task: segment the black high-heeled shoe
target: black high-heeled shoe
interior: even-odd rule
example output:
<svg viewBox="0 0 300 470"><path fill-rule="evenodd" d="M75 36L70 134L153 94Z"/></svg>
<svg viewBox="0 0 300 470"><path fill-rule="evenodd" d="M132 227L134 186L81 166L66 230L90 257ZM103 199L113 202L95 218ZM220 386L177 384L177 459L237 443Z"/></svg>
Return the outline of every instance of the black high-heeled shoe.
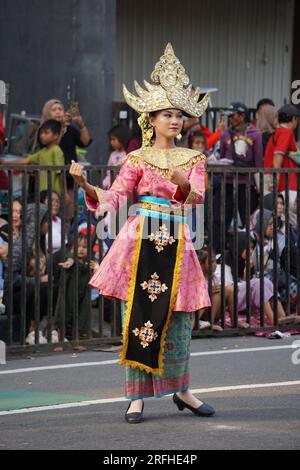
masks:
<svg viewBox="0 0 300 470"><path fill-rule="evenodd" d="M144 405L144 401L143 403L141 412L137 412L127 413L130 407L132 402L130 402L125 415L125 419L127 423L132 424L136 424L141 423L144 419L143 415Z"/></svg>
<svg viewBox="0 0 300 470"><path fill-rule="evenodd" d="M209 417L215 415L215 411L211 406L204 403L200 406L197 408L195 408L189 405L182 400L175 394L173 396L173 401L177 406L180 411L183 411L185 407L186 408L190 410L195 414L199 416L205 417Z"/></svg>

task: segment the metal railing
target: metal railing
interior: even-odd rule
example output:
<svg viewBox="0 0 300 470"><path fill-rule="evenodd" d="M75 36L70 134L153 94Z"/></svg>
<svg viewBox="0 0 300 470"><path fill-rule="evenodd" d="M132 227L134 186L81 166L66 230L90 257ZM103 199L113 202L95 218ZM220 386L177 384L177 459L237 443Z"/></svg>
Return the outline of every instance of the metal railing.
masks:
<svg viewBox="0 0 300 470"><path fill-rule="evenodd" d="M5 261L5 282L4 293L5 313L0 316L0 339L5 341L10 351L25 347L31 321L34 326L34 346L41 348L41 320L43 319L43 334L52 349L55 342L52 331L57 331L61 345L67 337L71 345L84 344L112 343L120 341L121 329L120 301L108 300L102 297L92 300L90 288L82 283L82 261L78 258L79 238L78 228L82 218L85 224L87 255L84 261L88 279L92 276L90 261L96 256L100 263L106 248L102 241L97 241L96 231L91 228L97 224L88 210L85 218L80 216L85 207L76 184L71 192L74 207L72 220L74 265L72 269L72 283L67 285L68 271L59 267L59 262L65 261L68 255L66 241L70 227L70 215L66 200L67 187L66 178L68 167L51 167L33 166L21 168L3 165L2 169L8 172L9 188L6 195L7 217L8 226L7 239L8 252ZM233 242L233 292L232 325L223 331L230 334L242 331L238 327L239 316L238 303L239 287L238 264L238 232L243 230L247 237L245 266L246 300L245 318L251 327L250 332L273 327L266 323L264 312L264 233L262 217L260 223L258 247L259 263L255 273L260 283L260 298L259 325L253 325L251 286L251 190L254 174L258 174L258 185L260 193L259 209L263 212L265 181L271 176L274 188L277 188L279 173L284 174L287 189L291 173L297 173L297 193L300 194L300 170L271 170L217 166L209 166L207 170L208 176L208 186L205 205L205 236L208 249L208 282L210 297L213 292L213 280L212 262L216 233L220 238L220 324L225 329L228 307L226 296L226 253L230 232ZM52 176L53 170L62 172L62 190L60 198L61 238L60 251L53 253ZM101 187L105 175L110 171L112 183L119 171L116 167L93 166L86 168L87 178ZM21 208L21 225L19 235L15 238L13 214L13 206L16 195L14 187L16 170L21 171L18 198ZM294 313L300 315L300 250L297 250L297 303L292 305L288 294L284 307L287 315ZM241 174L245 175L245 198L246 224L241 226L238 208L239 180ZM284 259L286 287L291 285L291 264L290 231L286 230ZM42 281L40 269L42 254L40 243L43 238L45 220L48 224L48 242L45 249L48 282ZM40 171L47 172L47 212L42 221L40 199ZM278 304L279 284L279 272L274 268L273 325L278 328L279 323ZM232 186L234 204L232 223L227 231L226 222L226 188L227 184ZM274 266L280 265L277 237L278 220L274 211L274 247L273 260ZM288 188L285 192L285 222L287 227L290 219L289 204L290 194ZM297 246L300 247L300 200L297 198ZM28 276L28 262L31 257L32 244L34 244L34 276ZM213 203L216 198L215 177L218 177L218 188L221 204L217 214ZM202 335L196 322L194 336ZM214 322L211 309L208 314L211 327ZM86 319L83 332L81 328L83 314ZM278 190L274 189L274 201L277 201ZM70 310L66 319L66 301ZM210 328L205 334L217 334ZM228 183L228 174L234 179ZM197 321L202 313L196 312ZM95 246L98 242L98 250L95 255ZM30 178L34 185L30 185Z"/></svg>

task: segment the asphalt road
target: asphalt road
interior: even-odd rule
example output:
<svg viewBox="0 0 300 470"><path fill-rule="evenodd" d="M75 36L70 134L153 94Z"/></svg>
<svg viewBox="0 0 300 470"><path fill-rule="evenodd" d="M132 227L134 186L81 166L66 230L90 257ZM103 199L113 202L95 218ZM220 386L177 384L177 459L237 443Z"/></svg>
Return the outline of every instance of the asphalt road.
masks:
<svg viewBox="0 0 300 470"><path fill-rule="evenodd" d="M291 347L293 343L300 340L300 336L294 336L288 339L273 341L255 337L239 338L202 339L192 340L191 375L191 389L196 390L197 396L215 407L217 414L212 418L200 418L187 411L179 412L169 397L160 400L150 399L145 402L144 423L137 425L129 425L123 420L127 402L123 401L124 371L116 362L118 357L118 352L88 352L81 355L67 354L10 361L0 368L0 439L0 449L32 449L135 450L139 449L154 450L260 449L300 449L300 364L293 363L292 358L300 359L300 341L297 349ZM17 398L10 402L12 395Z"/></svg>

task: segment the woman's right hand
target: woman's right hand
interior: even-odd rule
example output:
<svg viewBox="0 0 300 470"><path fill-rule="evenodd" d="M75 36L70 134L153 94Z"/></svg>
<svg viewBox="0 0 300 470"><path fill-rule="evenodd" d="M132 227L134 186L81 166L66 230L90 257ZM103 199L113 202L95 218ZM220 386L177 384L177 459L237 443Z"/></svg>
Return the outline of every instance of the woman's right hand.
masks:
<svg viewBox="0 0 300 470"><path fill-rule="evenodd" d="M85 185L86 181L85 177L83 175L83 167L79 164L72 160L71 164L70 173L70 174L73 178L78 184L78 185L82 187Z"/></svg>

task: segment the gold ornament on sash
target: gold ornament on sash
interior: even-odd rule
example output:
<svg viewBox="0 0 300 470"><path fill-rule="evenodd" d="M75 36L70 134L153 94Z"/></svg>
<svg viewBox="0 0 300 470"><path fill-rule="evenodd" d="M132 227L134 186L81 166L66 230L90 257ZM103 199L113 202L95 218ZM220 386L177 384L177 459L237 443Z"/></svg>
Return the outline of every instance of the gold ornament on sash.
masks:
<svg viewBox="0 0 300 470"><path fill-rule="evenodd" d="M154 70L151 75L153 85L144 80L145 90L135 81L135 87L138 97L129 92L125 85L123 85L123 92L127 104L140 114L149 113L166 109L177 109L192 117L199 117L204 113L208 106L209 102L209 94L206 94L200 102L200 88L193 89L189 78L179 60L175 55L172 45L168 43L164 54L157 63Z"/></svg>

